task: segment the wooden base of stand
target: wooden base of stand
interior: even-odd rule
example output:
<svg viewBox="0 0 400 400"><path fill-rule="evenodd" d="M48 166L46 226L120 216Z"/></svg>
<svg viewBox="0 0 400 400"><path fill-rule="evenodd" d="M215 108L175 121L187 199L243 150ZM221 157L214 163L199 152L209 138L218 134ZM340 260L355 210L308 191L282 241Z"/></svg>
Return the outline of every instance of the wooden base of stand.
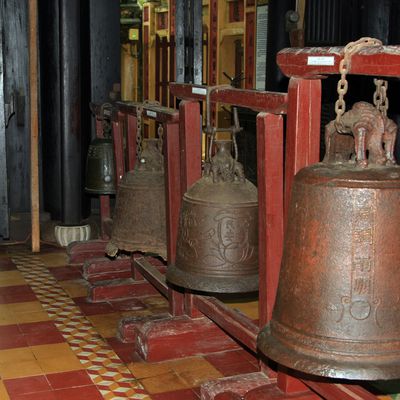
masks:
<svg viewBox="0 0 400 400"><path fill-rule="evenodd" d="M88 301L93 302L99 302L117 300L121 300L141 296L154 295L159 293L153 286L146 281L142 280L135 280L131 278L126 279L120 279L103 281L99 281L89 285L88 292Z"/></svg>
<svg viewBox="0 0 400 400"><path fill-rule="evenodd" d="M304 391L293 393L285 393L279 389L277 383L262 372L255 372L257 373L246 374L229 377L207 382L202 385L200 389L201 396L201 400L287 400L291 399L296 400L318 400L321 398L314 393L306 389Z"/></svg>
<svg viewBox="0 0 400 400"><path fill-rule="evenodd" d="M229 350L238 349L241 347L215 324L207 318L202 318L192 319L186 316L173 317L164 315L158 316L125 318L120 321L118 330L120 340L129 343L133 343L133 350L147 362L154 362L224 351Z"/></svg>
<svg viewBox="0 0 400 400"><path fill-rule="evenodd" d="M88 282L93 283L99 281L104 281L118 279L123 279L132 277L131 260L129 257L112 260L103 256L102 258L89 259L84 262L83 269L83 276Z"/></svg>
<svg viewBox="0 0 400 400"><path fill-rule="evenodd" d="M92 241L80 242L74 242L67 246L67 254L69 258L69 264L83 264L86 260L96 258L104 257L105 253L105 249L108 241L102 240L90 240Z"/></svg>

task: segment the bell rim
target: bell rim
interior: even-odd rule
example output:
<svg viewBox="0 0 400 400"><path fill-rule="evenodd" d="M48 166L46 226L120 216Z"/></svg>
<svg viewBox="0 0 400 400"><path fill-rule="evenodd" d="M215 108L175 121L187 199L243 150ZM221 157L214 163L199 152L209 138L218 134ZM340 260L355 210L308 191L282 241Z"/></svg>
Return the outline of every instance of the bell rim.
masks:
<svg viewBox="0 0 400 400"><path fill-rule="evenodd" d="M144 246L143 244L122 241L119 239L112 238L109 243L117 247L119 251L134 252L141 252L145 254L151 254L155 256L158 256L165 260L167 259L167 252L166 248L161 245L153 245L155 246L148 245Z"/></svg>
<svg viewBox="0 0 400 400"><path fill-rule="evenodd" d="M107 195L114 195L116 194L116 190L99 190L89 189L85 187L85 192L89 194Z"/></svg>
<svg viewBox="0 0 400 400"><path fill-rule="evenodd" d="M340 361L321 356L321 357L307 355L285 345L277 338L272 334L270 325L268 324L260 332L257 339L257 347L263 354L275 362L293 370L312 375L337 379L360 380L391 380L400 378L400 358L392 355L389 357L381 358L382 362L377 362L370 357L364 356L347 356L350 361L344 360ZM362 364L359 358L363 359ZM326 355L330 354L327 351Z"/></svg>
<svg viewBox="0 0 400 400"><path fill-rule="evenodd" d="M183 271L175 265L168 265L166 276L167 281L177 286L196 291L215 293L249 293L259 291L259 278L258 273L246 276L222 277L207 275L208 276L186 271Z"/></svg>

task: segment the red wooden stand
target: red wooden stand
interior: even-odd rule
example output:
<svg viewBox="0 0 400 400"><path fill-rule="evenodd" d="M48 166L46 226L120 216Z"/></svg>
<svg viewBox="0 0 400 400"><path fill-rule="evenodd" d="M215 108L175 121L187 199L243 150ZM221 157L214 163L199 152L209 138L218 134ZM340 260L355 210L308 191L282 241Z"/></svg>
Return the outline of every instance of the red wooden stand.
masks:
<svg viewBox="0 0 400 400"><path fill-rule="evenodd" d="M154 294L155 289L145 281L141 275L131 268L132 261L129 259L115 259L117 260L104 259L101 261L92 259L86 261L84 268L84 277L89 281L89 288L88 299L92 302L128 298L137 295ZM127 152L126 163L130 171L134 168L136 156L136 146L137 116L139 107L143 107L143 117L152 119L163 124L165 138L178 132L179 113L175 110L170 108L162 107L158 105L127 102L117 102L114 105L116 111L113 117L113 126L114 138L123 138L123 125L125 122L126 128L126 144ZM117 140L117 144L115 148L116 160L124 160L123 153L122 140ZM120 180L124 172L124 163L117 163L117 169L118 181ZM155 259L150 258L154 265ZM162 268L162 263L158 269Z"/></svg>
<svg viewBox="0 0 400 400"><path fill-rule="evenodd" d="M104 257L106 245L111 233L112 225L110 202L110 195L99 195L100 207L100 216L101 240L92 240L85 242L74 242L69 245L67 249L70 264L79 264L93 258ZM115 115L115 110L113 110L112 119L112 123L113 127L112 131L113 137L116 172L116 183L117 186L125 171L125 166L123 150L123 130L122 128L123 122L122 118ZM102 116L101 104L91 103L91 108L96 117L96 137L103 137Z"/></svg>
<svg viewBox="0 0 400 400"><path fill-rule="evenodd" d="M277 287L282 249L285 212L294 175L301 168L319 160L319 126L321 87L321 81L292 78L289 87L288 94L232 89L215 90L211 96L211 101L248 107L260 112L257 117L257 143L259 206L259 227L260 281L259 308L260 320L258 325L245 316L230 309L215 298L179 292L167 286L164 275L159 273L149 266L145 259L135 259L134 267L151 284L169 299L171 316L141 320L122 320L119 327L121 337L128 341L134 341L135 349L147 360L154 360L154 352L147 353L141 349L156 347L164 343L162 359L177 357L176 345L185 349L195 345L195 341L189 338L182 340L186 327L181 321L190 321L191 316L193 324L201 316L207 317L245 347L256 353L256 339L260 328L270 320ZM260 360L260 373L240 375L204 384L201 388L201 399L296 399L308 400L321 398L342 400L352 398L375 399L377 398L359 386L317 380L313 382L312 377L297 379L286 370L279 368L277 374L270 370L264 362ZM172 95L185 100L180 105L180 156L176 157L176 149L171 142L177 143L177 136L168 136L166 145L167 177L167 196L181 194L200 177L200 110L196 101L205 99L206 87L197 86L193 91L193 85L183 84L170 84ZM168 223L168 262L174 262L179 201L168 203L167 215L171 218ZM287 135L284 167L283 124L282 115L287 111ZM202 323L196 330L197 338L203 338L205 331ZM175 174L180 160L180 191ZM174 346L176 336L182 339Z"/></svg>

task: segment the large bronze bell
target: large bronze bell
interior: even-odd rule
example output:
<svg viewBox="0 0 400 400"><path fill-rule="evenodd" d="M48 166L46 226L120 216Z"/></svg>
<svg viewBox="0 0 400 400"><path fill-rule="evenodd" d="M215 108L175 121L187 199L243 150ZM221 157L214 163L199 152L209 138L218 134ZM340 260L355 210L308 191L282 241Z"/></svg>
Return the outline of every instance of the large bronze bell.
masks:
<svg viewBox="0 0 400 400"><path fill-rule="evenodd" d="M302 169L295 177L291 196L279 284L272 320L260 333L258 339L259 349L273 360L287 367L307 373L335 378L371 380L400 378L400 228L400 167L394 164L393 145L397 128L391 120L384 117L370 104L360 102L344 115L340 123L332 122L326 126L326 141L327 151L324 162ZM338 148L343 148L343 133L354 137L351 148L337 153Z"/></svg>
<svg viewBox="0 0 400 400"><path fill-rule="evenodd" d="M111 239L107 247L107 252L110 256L114 256L118 250L131 251L139 251L156 254L166 259L165 190L163 159L161 151L161 141L157 139L143 139L143 150L137 164L133 170L126 173L119 184L113 220L113 225Z"/></svg>
<svg viewBox="0 0 400 400"><path fill-rule="evenodd" d="M257 229L258 211L257 189L252 183L245 179L242 165L232 158L230 150L232 141L216 141L217 153L210 161L205 163L203 177L188 189L183 197L178 232L176 259L176 264L168 267L167 278L173 284L194 290L210 292L229 293L248 292L258 290L258 233Z"/></svg>
<svg viewBox="0 0 400 400"><path fill-rule="evenodd" d="M87 193L100 195L115 194L116 190L115 179L115 164L113 142L111 138L111 124L109 119L105 115L106 108L112 105L105 103L102 108L103 137L96 137L90 144L88 150L86 164L86 169L85 190Z"/></svg>

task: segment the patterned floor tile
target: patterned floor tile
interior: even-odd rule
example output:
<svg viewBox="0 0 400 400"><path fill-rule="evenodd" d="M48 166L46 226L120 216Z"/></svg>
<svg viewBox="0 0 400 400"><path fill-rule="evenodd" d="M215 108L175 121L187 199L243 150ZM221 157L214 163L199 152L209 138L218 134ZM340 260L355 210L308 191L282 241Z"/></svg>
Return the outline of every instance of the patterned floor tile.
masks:
<svg viewBox="0 0 400 400"><path fill-rule="evenodd" d="M49 346L61 346L61 344L42 346L31 346L41 368L45 373L58 372L63 368L80 369L85 368L92 381L99 389L104 399L150 399L145 389L132 375L128 368L118 357L109 345L93 327L89 321L45 266L53 266L62 262L62 258L56 258L57 254L50 253L45 255L45 263L38 257L22 251L11 254L13 261L32 289L45 310L63 336L72 351L74 356L79 362L79 366L75 364L72 357L68 359L64 354L62 358L68 366L60 366L60 362L55 362L61 358L56 356L56 351L49 352ZM48 356L51 352L52 357Z"/></svg>

